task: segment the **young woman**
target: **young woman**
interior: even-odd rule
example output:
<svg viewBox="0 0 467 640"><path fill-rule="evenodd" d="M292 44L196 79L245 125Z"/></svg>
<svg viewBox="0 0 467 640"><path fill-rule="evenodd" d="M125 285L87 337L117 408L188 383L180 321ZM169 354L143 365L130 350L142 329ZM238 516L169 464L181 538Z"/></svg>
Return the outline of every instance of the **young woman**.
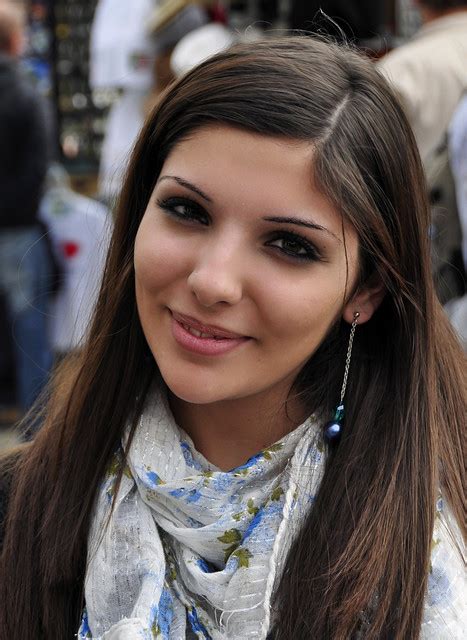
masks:
<svg viewBox="0 0 467 640"><path fill-rule="evenodd" d="M1 638L28 638L177 639L190 638L235 639L462 638L462 538L461 433L465 412L462 353L434 296L429 265L428 212L422 172L413 137L398 103L373 66L350 49L308 38L293 37L237 46L202 64L173 85L161 100L138 139L121 197L106 271L90 335L80 355L64 365L53 383L44 425L33 443L3 464L10 485L1 570Z"/></svg>

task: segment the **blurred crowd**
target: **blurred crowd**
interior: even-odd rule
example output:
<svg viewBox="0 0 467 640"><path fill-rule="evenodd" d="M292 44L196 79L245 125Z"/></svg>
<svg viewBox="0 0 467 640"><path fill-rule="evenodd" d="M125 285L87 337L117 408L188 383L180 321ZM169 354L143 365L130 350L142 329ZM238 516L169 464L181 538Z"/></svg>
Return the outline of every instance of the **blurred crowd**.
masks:
<svg viewBox="0 0 467 640"><path fill-rule="evenodd" d="M467 2L448 0L339 1L277 0L265 1L109 0L68 2L78 13L81 5L90 11L89 37L86 44L89 62L87 83L95 96L113 96L102 122L103 137L93 188L80 189L69 161L77 142L72 135L61 136L55 117L57 93L44 97L24 71L23 63L28 42L28 3L0 0L0 422L11 423L23 415L37 398L59 359L79 346L90 322L112 229L112 209L119 192L129 153L147 114L167 85L199 62L240 39L253 39L266 31L297 30L329 34L334 38L349 39L371 56L397 92L411 124L425 169L432 216L431 229L433 274L439 296L467 350L467 300L465 282L467 259ZM394 26L404 6L417 23L411 34L394 32ZM56 22L55 27L63 49L73 34ZM74 95L70 108L81 109L84 93Z"/></svg>

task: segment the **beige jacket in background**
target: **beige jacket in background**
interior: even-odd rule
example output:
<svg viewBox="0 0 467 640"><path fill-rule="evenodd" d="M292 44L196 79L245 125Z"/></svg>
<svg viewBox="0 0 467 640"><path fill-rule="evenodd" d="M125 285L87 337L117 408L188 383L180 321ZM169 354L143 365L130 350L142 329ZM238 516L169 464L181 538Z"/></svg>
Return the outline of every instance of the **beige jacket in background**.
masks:
<svg viewBox="0 0 467 640"><path fill-rule="evenodd" d="M450 122L462 94L467 88L467 10L434 20L422 27L410 42L395 49L378 62L379 67L400 96L416 137L422 159L426 163L430 156L444 140Z"/></svg>

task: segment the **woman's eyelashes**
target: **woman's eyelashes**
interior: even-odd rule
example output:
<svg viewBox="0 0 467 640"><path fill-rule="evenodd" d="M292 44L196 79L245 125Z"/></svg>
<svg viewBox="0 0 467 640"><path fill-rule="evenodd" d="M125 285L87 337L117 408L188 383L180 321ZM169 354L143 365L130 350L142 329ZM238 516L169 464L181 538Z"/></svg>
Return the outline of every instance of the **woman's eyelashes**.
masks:
<svg viewBox="0 0 467 640"><path fill-rule="evenodd" d="M208 214L195 202L186 198L180 197L173 197L165 199L157 200L157 205L168 214L183 221L188 222L201 223L199 224L208 225L210 220Z"/></svg>
<svg viewBox="0 0 467 640"><path fill-rule="evenodd" d="M283 258L289 261L300 262L305 262L324 261L323 257L316 247L311 241L299 234L293 232L280 229L274 231L269 234L269 238L265 244L267 247L271 248ZM157 199L157 206L170 216L185 224L192 226L200 224L207 227L211 221L209 214L197 203L184 197L171 197L164 199Z"/></svg>
<svg viewBox="0 0 467 640"><path fill-rule="evenodd" d="M281 230L274 233L272 239L267 242L267 246L272 247L276 247L289 258L298 261L321 261L323 259L314 244L307 239L300 235L295 233Z"/></svg>

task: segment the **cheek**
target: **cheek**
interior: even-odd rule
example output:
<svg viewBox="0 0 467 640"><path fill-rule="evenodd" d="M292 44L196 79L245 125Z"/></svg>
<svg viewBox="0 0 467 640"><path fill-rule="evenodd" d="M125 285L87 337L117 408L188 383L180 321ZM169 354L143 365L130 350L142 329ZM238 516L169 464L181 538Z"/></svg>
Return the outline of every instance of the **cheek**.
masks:
<svg viewBox="0 0 467 640"><path fill-rule="evenodd" d="M315 344L323 339L331 325L336 321L342 309L345 283L345 275L342 279L335 274L326 273L323 268L322 273L316 273L306 278L301 278L292 284L289 279L283 282L277 280L262 291L262 322L271 328L274 339L296 345L299 350L304 344L314 348Z"/></svg>
<svg viewBox="0 0 467 640"><path fill-rule="evenodd" d="M153 293L170 284L188 270L189 256L172 235L167 234L161 229L155 229L155 225L151 225L143 218L135 240L134 262L137 291L145 291Z"/></svg>

